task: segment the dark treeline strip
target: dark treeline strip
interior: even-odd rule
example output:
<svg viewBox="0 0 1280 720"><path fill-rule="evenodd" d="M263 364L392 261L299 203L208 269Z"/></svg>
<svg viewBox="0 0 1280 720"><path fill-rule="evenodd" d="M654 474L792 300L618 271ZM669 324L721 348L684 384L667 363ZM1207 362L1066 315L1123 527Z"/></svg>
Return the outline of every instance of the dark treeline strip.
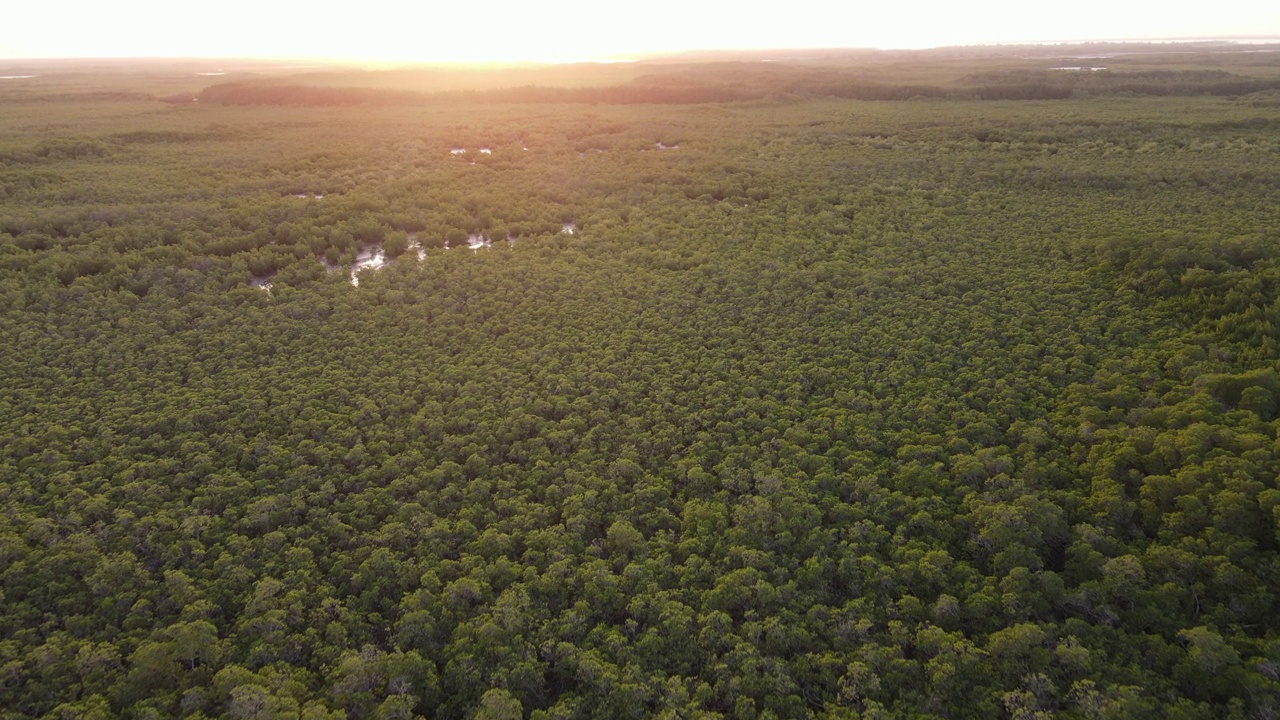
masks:
<svg viewBox="0 0 1280 720"><path fill-rule="evenodd" d="M236 105L300 105L323 106L366 105L412 105L455 102L486 103L685 104L718 103L781 97L826 97L878 101L899 101L923 98L1002 100L1059 100L1081 95L1108 96L1235 96L1280 89L1280 79L1251 79L1224 73L1041 71L1016 71L976 75L965 79L962 87L876 83L831 73L790 76L764 75L754 82L688 84L677 77L647 76L642 83L601 87L574 88L529 86L491 90L431 93L363 87L321 87L287 84L227 83L208 87L197 96L200 102Z"/></svg>
<svg viewBox="0 0 1280 720"><path fill-rule="evenodd" d="M1084 69L1077 70L1022 70L1000 71L976 74L963 79L962 83L974 86L973 92L981 99L1061 99L1079 95L1111 96L1116 95L1155 96L1235 96L1280 89L1280 79L1247 78L1222 71L1150 71L1128 72Z"/></svg>
<svg viewBox="0 0 1280 720"><path fill-rule="evenodd" d="M298 85L269 85L229 83L208 87L197 96L200 102L236 105L303 105L326 106L361 105L417 105L447 102L492 103L688 104L729 102L756 98L762 95L737 88L704 86L694 87L620 86L590 88L524 87L482 91L462 91L435 93L351 87L329 88Z"/></svg>

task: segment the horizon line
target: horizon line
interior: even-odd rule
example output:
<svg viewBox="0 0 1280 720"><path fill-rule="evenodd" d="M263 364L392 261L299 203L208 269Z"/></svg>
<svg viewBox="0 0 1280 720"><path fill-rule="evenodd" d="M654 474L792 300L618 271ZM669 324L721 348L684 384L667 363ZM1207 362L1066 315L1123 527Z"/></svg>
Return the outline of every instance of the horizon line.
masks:
<svg viewBox="0 0 1280 720"><path fill-rule="evenodd" d="M334 66L357 64L438 66L503 67L536 65L547 66L582 64L624 64L705 54L747 54L813 52L822 53L849 52L878 53L943 51L965 49L1074 46L1083 45L1151 45L1208 44L1280 45L1280 34L1256 34L1152 37L1148 38L1121 37L1044 40L1012 40L914 47L838 46L791 46L730 48L709 47L629 53L612 56L599 56L579 58L547 58L524 60L506 59L484 60L455 60L363 57L359 56L343 57L303 55L164 55L28 56L20 57L0 56L0 62L114 62L164 61L203 62L223 61L280 63L293 62Z"/></svg>

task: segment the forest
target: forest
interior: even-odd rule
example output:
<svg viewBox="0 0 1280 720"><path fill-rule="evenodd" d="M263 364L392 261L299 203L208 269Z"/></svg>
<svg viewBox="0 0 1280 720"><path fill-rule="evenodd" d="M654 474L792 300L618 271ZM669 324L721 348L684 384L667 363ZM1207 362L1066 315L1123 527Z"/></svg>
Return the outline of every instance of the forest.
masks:
<svg viewBox="0 0 1280 720"><path fill-rule="evenodd" d="M291 68L249 63L0 63L0 451L0 720L223 719L925 718L1263 720L1280 715L1280 47L1104 46L729 58L515 70Z"/></svg>

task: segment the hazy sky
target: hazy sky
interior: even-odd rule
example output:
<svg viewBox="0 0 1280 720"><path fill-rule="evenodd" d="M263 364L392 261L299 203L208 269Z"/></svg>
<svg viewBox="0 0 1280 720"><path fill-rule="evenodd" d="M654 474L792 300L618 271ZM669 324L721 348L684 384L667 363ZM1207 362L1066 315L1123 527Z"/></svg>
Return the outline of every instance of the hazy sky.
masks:
<svg viewBox="0 0 1280 720"><path fill-rule="evenodd" d="M1280 0L1165 0L1067 0L1060 2L1021 0L893 0L749 2L721 0L528 0L456 0L451 2L372 0L281 2L267 0L16 0L1 11L0 57L227 57L234 56L445 61L584 59L690 49L836 47L910 48L998 42L1177 37L1280 36Z"/></svg>

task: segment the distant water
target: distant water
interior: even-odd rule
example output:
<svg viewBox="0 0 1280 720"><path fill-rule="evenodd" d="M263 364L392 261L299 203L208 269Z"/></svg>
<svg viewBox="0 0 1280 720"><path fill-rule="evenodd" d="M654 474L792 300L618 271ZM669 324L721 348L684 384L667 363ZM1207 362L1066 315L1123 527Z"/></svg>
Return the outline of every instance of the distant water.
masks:
<svg viewBox="0 0 1280 720"><path fill-rule="evenodd" d="M1211 37L1179 38L1123 38L1076 40L1059 41L1052 44L1120 43L1129 44L1231 44L1244 45L1280 44L1280 36L1257 36L1255 37Z"/></svg>

